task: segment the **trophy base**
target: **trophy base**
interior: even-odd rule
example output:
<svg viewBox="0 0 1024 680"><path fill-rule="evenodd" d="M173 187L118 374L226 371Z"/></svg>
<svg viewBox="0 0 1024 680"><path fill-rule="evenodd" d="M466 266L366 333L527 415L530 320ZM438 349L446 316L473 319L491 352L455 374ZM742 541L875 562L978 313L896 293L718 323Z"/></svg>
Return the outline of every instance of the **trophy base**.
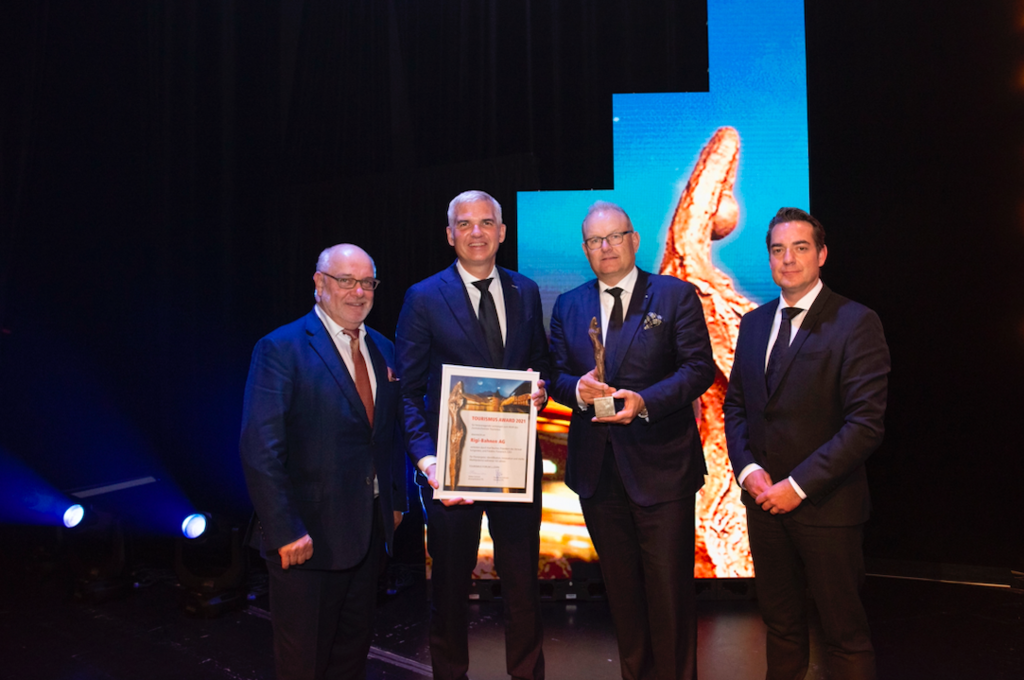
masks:
<svg viewBox="0 0 1024 680"><path fill-rule="evenodd" d="M616 413L616 407L615 400L612 396L595 398L594 403L595 415L600 418L614 416Z"/></svg>

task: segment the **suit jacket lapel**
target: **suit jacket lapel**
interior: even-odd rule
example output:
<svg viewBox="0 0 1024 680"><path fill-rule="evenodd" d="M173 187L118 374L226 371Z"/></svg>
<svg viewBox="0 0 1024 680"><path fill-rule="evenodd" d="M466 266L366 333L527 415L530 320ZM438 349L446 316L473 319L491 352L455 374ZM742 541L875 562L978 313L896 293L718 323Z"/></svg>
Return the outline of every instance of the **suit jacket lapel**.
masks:
<svg viewBox="0 0 1024 680"><path fill-rule="evenodd" d="M614 349L614 356L610 358L609 364L606 368L606 376L609 380L616 375L640 326L641 321L649 309L651 295L649 274L638 268L638 276L636 282L617 342L617 346Z"/></svg>
<svg viewBox="0 0 1024 680"><path fill-rule="evenodd" d="M767 313L761 315L760 324L753 328L755 335L754 345L758 350L756 368L760 379L754 381L756 387L754 387L760 397L760 403L766 403L768 398L765 364L768 351L768 343L774 319L780 300L777 298L763 306Z"/></svg>
<svg viewBox="0 0 1024 680"><path fill-rule="evenodd" d="M369 422L354 382L332 339L327 332L323 324L315 312L311 312L307 320L306 329L309 336L309 342L311 347L320 357L345 396L351 402L354 412L359 413L369 428Z"/></svg>
<svg viewBox="0 0 1024 680"><path fill-rule="evenodd" d="M522 327L522 320L524 313L522 300L519 288L513 283L512 278L506 270L501 267L497 268L501 285L505 310L505 347L503 367L508 365L509 357L516 356L513 351L517 350L521 339L529 336L513 331Z"/></svg>
<svg viewBox="0 0 1024 680"><path fill-rule="evenodd" d="M475 365L482 366L490 365L490 353L487 346L486 339L475 312L471 307L465 285L454 263L450 268L445 271L442 277L444 284L441 288L441 292L453 316L467 337L471 340L479 355Z"/></svg>

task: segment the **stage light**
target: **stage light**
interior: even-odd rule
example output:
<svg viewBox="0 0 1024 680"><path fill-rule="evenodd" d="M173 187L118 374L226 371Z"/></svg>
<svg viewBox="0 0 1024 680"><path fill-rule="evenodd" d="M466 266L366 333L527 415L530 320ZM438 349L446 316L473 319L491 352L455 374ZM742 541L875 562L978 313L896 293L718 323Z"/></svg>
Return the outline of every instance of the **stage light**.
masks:
<svg viewBox="0 0 1024 680"><path fill-rule="evenodd" d="M69 553L71 571L74 581L74 593L76 598L94 604L126 595L132 588L127 573L127 552L124 526L120 520L112 514L91 506L88 511L81 510L82 516L79 522L66 530L66 542Z"/></svg>
<svg viewBox="0 0 1024 680"><path fill-rule="evenodd" d="M180 605L187 614L208 618L218 616L226 611L243 606L246 602L248 567L248 559L243 533L240 528L223 517L206 513L189 515L182 525L183 537L177 538L175 554L175 571L183 590L180 599ZM207 528L190 538L189 529L201 523Z"/></svg>
<svg viewBox="0 0 1024 680"><path fill-rule="evenodd" d="M73 504L63 513L63 522L65 527L70 528L76 527L82 520L86 512L81 504Z"/></svg>
<svg viewBox="0 0 1024 680"><path fill-rule="evenodd" d="M195 539L203 535L207 528L207 519L205 515L199 513L195 513L186 517L182 524L182 532L186 539Z"/></svg>

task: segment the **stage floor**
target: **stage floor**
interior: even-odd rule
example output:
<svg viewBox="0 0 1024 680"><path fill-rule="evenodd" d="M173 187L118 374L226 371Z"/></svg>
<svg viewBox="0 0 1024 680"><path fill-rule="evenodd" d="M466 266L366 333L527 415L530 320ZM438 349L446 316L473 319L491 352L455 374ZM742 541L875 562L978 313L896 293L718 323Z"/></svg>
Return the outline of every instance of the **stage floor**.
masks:
<svg viewBox="0 0 1024 680"><path fill-rule="evenodd" d="M135 573L141 583L125 597L92 605L67 599L66 583L57 575L5 574L0 605L0 677L9 680L224 680L273 680L270 622L264 583L257 575L252 581L254 596L243 608L213 619L189 618L178 608L176 580L170 569L145 569ZM975 586L869 577L864 590L882 679L1019 679L1024 676L1024 595L1019 591ZM546 676L554 680L612 680L619 677L615 642L607 606L603 601L544 602ZM703 601L699 603L699 676L704 680L754 680L764 677L764 630L753 601ZM429 654L427 646L428 596L422 581L381 603L369 667L369 679L417 680L429 676ZM475 680L505 679L501 601L471 603L471 677ZM822 652L814 645L815 662L809 678L828 677L817 663Z"/></svg>

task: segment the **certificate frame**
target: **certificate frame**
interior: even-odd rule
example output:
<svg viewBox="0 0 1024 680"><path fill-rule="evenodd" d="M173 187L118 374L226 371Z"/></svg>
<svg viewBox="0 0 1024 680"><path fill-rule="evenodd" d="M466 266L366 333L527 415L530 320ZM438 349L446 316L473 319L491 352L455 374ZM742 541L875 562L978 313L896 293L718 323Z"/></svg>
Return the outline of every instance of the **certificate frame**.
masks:
<svg viewBox="0 0 1024 680"><path fill-rule="evenodd" d="M496 369L443 364L442 371L437 446L436 477L440 487L432 492L435 499L465 498L477 501L532 502L534 498L537 410L529 396L538 389L539 374L532 371Z"/></svg>

